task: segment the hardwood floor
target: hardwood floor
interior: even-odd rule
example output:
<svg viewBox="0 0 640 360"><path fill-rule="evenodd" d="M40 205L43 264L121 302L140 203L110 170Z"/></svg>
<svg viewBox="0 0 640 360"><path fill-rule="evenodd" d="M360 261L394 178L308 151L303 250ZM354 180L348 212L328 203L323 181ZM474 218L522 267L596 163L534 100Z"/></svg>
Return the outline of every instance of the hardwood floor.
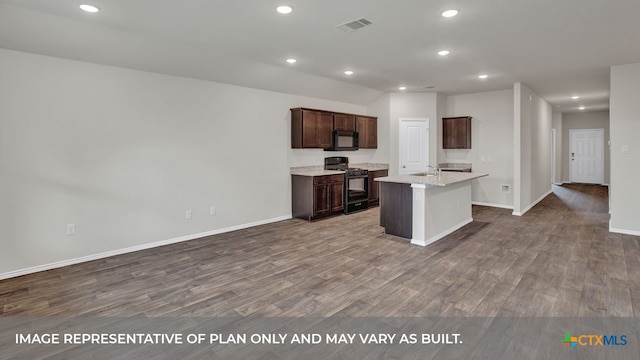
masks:
<svg viewBox="0 0 640 360"><path fill-rule="evenodd" d="M423 248L384 234L378 223L379 209L311 222L295 219L1 281L0 286L0 316L209 316L231 315L302 316L640 316L640 237L608 233L607 187L584 185L554 186L554 192L522 217L511 216L511 210L473 206L474 222L434 244Z"/></svg>

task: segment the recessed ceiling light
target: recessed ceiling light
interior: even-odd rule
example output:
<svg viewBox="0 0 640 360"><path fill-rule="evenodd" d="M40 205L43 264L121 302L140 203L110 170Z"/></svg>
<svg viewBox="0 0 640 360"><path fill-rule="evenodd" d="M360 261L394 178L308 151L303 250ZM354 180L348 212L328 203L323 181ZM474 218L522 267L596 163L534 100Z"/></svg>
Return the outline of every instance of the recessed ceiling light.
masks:
<svg viewBox="0 0 640 360"><path fill-rule="evenodd" d="M85 12L95 13L100 11L100 8L99 8L95 6L86 4L83 4L79 6L82 10L87 11Z"/></svg>
<svg viewBox="0 0 640 360"><path fill-rule="evenodd" d="M574 100L579 99L579 96L573 96L570 98Z"/></svg>
<svg viewBox="0 0 640 360"><path fill-rule="evenodd" d="M442 51L438 51L438 55L443 56L445 56L451 53L450 52L449 50L440 50Z"/></svg>
<svg viewBox="0 0 640 360"><path fill-rule="evenodd" d="M400 86L398 89L402 91L406 90L408 88L405 86Z"/></svg>
<svg viewBox="0 0 640 360"><path fill-rule="evenodd" d="M277 12L283 14L287 14L291 13L293 9L291 6L283 5L282 6L278 6L276 9Z"/></svg>
<svg viewBox="0 0 640 360"><path fill-rule="evenodd" d="M447 18L456 16L458 14L458 10L452 9L448 10L447 10L443 12L442 11L442 16Z"/></svg>
<svg viewBox="0 0 640 360"><path fill-rule="evenodd" d="M348 75L352 75L354 72L350 70L346 70L348 71L344 71L344 74Z"/></svg>
<svg viewBox="0 0 640 360"><path fill-rule="evenodd" d="M293 64L297 62L297 60L293 58L290 58L286 59L286 62L290 64Z"/></svg>
<svg viewBox="0 0 640 360"><path fill-rule="evenodd" d="M577 109L581 110L585 110L585 107L583 106L581 106Z"/></svg>
<svg viewBox="0 0 640 360"><path fill-rule="evenodd" d="M482 74L477 77L480 79L484 79L488 78L488 75L486 74Z"/></svg>

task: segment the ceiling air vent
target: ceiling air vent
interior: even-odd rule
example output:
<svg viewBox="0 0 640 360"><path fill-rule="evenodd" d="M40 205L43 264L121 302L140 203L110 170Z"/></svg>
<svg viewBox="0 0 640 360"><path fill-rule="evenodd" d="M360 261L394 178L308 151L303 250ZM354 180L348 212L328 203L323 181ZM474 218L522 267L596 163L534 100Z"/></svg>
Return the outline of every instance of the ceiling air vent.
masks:
<svg viewBox="0 0 640 360"><path fill-rule="evenodd" d="M373 24L373 22L363 17L343 24L338 25L337 28L345 32L352 32L356 30L360 29L366 26Z"/></svg>

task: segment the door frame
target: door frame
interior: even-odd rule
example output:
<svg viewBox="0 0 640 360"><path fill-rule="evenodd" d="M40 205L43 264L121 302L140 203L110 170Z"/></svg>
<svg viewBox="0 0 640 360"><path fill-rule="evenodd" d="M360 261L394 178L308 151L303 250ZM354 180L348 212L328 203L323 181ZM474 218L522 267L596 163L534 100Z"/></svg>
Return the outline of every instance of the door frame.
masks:
<svg viewBox="0 0 640 360"><path fill-rule="evenodd" d="M603 128L597 128L593 129L569 129L569 147L568 151L569 173L569 181L574 184L573 173L573 163L571 159L571 154L573 147L573 136L572 136L575 132L592 131L598 132L600 135L601 150L600 159L601 157L600 182L596 184L604 185L604 173L605 169L604 162L605 162L604 155L604 134L605 132Z"/></svg>
<svg viewBox="0 0 640 360"><path fill-rule="evenodd" d="M399 118L398 125L398 145L399 155L398 174L404 174L402 166L403 166L404 161L403 143L402 139L403 135L401 130L403 122L409 121L413 121L424 122L426 126L427 138L430 142L430 124L429 118ZM430 143L426 146L427 154L426 152L427 162L429 162L430 150Z"/></svg>
<svg viewBox="0 0 640 360"><path fill-rule="evenodd" d="M553 184L557 184L556 177L556 129L551 129L551 135L552 143L551 152L552 156L551 161L552 166L551 173L551 183Z"/></svg>

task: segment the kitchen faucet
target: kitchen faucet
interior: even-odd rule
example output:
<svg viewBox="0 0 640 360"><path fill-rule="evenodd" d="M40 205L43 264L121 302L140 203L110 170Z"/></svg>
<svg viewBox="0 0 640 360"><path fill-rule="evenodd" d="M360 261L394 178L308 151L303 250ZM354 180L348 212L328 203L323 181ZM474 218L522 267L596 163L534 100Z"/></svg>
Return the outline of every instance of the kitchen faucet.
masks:
<svg viewBox="0 0 640 360"><path fill-rule="evenodd" d="M433 169L434 173L434 175L439 176L440 176L441 170L437 167L435 167L431 165L427 165L427 173L429 173L429 169Z"/></svg>

